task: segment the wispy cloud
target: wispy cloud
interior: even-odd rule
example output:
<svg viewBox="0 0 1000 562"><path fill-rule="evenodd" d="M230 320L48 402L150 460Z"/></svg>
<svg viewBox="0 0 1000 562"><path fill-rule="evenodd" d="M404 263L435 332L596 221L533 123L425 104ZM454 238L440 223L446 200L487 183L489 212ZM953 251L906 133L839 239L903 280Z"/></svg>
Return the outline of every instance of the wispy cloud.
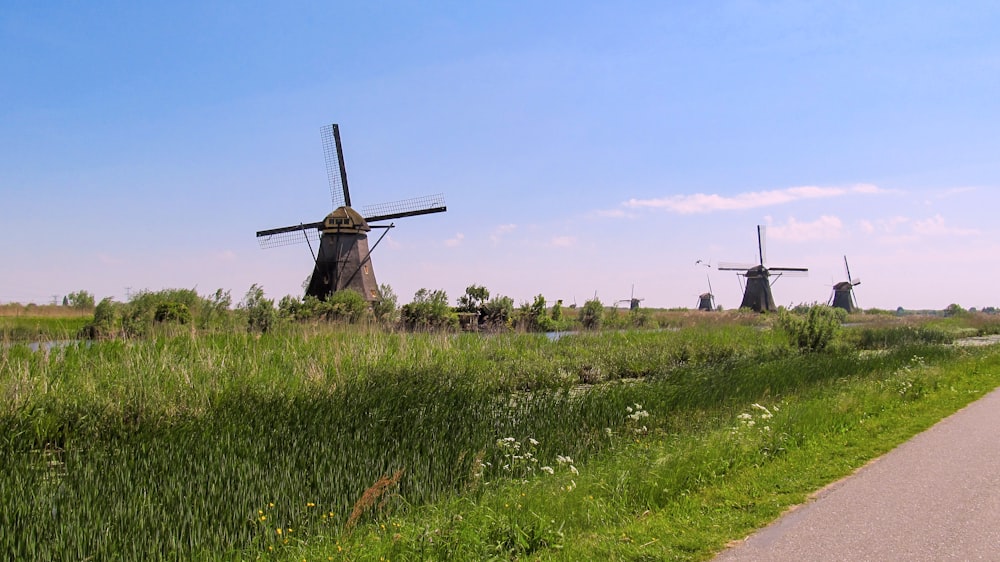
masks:
<svg viewBox="0 0 1000 562"><path fill-rule="evenodd" d="M910 222L910 218L899 216L883 219L879 219L874 221L868 220L864 220L860 221L862 231L868 234L892 234L897 232L900 226L904 225Z"/></svg>
<svg viewBox="0 0 1000 562"><path fill-rule="evenodd" d="M559 247L561 248L574 246L577 240L575 237L569 236L559 236L551 239L550 244L554 247Z"/></svg>
<svg viewBox="0 0 1000 562"><path fill-rule="evenodd" d="M921 235L938 237L943 236L971 236L980 234L980 230L954 227L947 225L945 219L939 214L929 219L914 222L913 227L914 232Z"/></svg>
<svg viewBox="0 0 1000 562"><path fill-rule="evenodd" d="M504 224L497 227L493 231L490 236L490 240L495 244L499 243L504 236L512 232L517 229L517 224Z"/></svg>
<svg viewBox="0 0 1000 562"><path fill-rule="evenodd" d="M459 246L462 242L465 236L463 233L457 233L454 237L445 240L445 245L448 247L455 247Z"/></svg>
<svg viewBox="0 0 1000 562"><path fill-rule="evenodd" d="M623 204L627 207L661 209L680 214L691 214L752 209L780 205L802 200L840 197L848 195L866 195L887 193L888 191L868 183L847 187L821 187L811 186L793 187L784 189L741 193L733 196L700 193L688 195L680 195L651 199L631 199Z"/></svg>
<svg viewBox="0 0 1000 562"><path fill-rule="evenodd" d="M833 216L823 216L815 221L809 222L801 222L791 217L785 225L767 225L767 233L769 238L793 241L828 240L840 238L843 234L844 226L840 218Z"/></svg>

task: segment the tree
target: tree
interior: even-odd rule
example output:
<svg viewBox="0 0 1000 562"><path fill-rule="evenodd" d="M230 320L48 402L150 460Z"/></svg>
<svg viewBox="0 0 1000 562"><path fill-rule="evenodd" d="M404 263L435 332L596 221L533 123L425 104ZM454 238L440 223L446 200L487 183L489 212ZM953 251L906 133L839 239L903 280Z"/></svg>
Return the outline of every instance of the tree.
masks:
<svg viewBox="0 0 1000 562"><path fill-rule="evenodd" d="M416 292L412 302L403 306L401 310L401 316L404 323L409 329L435 329L451 327L457 323L457 317L450 309L446 292L442 290L431 291L422 288Z"/></svg>
<svg viewBox="0 0 1000 562"><path fill-rule="evenodd" d="M80 309L93 309L95 306L95 299L93 295L86 291L83 290L71 293L64 298L64 302L73 308Z"/></svg>
<svg viewBox="0 0 1000 562"><path fill-rule="evenodd" d="M580 312L579 317L581 324L585 329L597 329L600 327L604 310L604 305L596 298L585 302Z"/></svg>
<svg viewBox="0 0 1000 562"><path fill-rule="evenodd" d="M482 323L493 328L506 328L512 319L514 311L513 299L506 296L496 296L491 299L483 306L481 319Z"/></svg>
<svg viewBox="0 0 1000 562"><path fill-rule="evenodd" d="M460 297L457 302L457 311L469 313L481 313L483 308L490 298L490 292L484 286L476 285L470 285L465 289L465 294Z"/></svg>
<svg viewBox="0 0 1000 562"><path fill-rule="evenodd" d="M390 323L395 321L397 314L397 296L389 284L382 284L380 287L380 298L372 303L372 308L375 319L381 322Z"/></svg>

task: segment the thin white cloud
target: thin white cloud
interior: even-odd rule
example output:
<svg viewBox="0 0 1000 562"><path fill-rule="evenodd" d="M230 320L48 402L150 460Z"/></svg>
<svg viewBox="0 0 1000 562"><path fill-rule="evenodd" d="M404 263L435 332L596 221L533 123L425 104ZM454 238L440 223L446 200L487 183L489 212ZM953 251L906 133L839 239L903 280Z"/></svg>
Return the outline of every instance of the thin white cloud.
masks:
<svg viewBox="0 0 1000 562"><path fill-rule="evenodd" d="M743 193L732 196L699 193L688 195L679 195L653 199L631 199L623 204L627 207L661 209L680 214L692 214L751 209L785 204L801 200L840 197L848 195L866 195L887 193L888 191L868 183L847 187L823 187L811 186L793 187L784 189Z"/></svg>
<svg viewBox="0 0 1000 562"><path fill-rule="evenodd" d="M456 235L452 238L445 240L445 245L448 247L456 247L460 245L463 240L465 236L463 233L456 233Z"/></svg>
<svg viewBox="0 0 1000 562"><path fill-rule="evenodd" d="M499 243L505 235L510 233L517 229L517 224L504 224L495 228L490 236L490 240L495 244Z"/></svg>
<svg viewBox="0 0 1000 562"><path fill-rule="evenodd" d="M823 216L815 221L809 222L801 222L791 217L785 225L768 225L767 234L769 238L799 242L814 240L830 240L839 238L843 235L844 225L840 218L833 216Z"/></svg>
<svg viewBox="0 0 1000 562"><path fill-rule="evenodd" d="M554 247L559 247L561 248L570 247L576 244L576 238L571 236L559 236L551 239L550 244Z"/></svg>
<svg viewBox="0 0 1000 562"><path fill-rule="evenodd" d="M929 219L914 222L913 227L914 232L921 235L938 237L943 236L971 236L980 234L980 231L976 229L970 229L948 226L942 215L939 214Z"/></svg>
<svg viewBox="0 0 1000 562"><path fill-rule="evenodd" d="M908 217L897 216L886 219L879 219L874 221L868 220L864 220L860 221L862 231L867 234L874 234L878 233L885 234L892 234L898 231L900 226L907 224L911 221Z"/></svg>
<svg viewBox="0 0 1000 562"><path fill-rule="evenodd" d="M619 219L628 218L630 215L623 210L619 209L611 209L609 210L600 210L592 212L589 216L596 218L604 218Z"/></svg>
<svg viewBox="0 0 1000 562"><path fill-rule="evenodd" d="M236 261L237 255L234 251L230 250L226 250L216 254L216 260L226 262L231 262Z"/></svg>

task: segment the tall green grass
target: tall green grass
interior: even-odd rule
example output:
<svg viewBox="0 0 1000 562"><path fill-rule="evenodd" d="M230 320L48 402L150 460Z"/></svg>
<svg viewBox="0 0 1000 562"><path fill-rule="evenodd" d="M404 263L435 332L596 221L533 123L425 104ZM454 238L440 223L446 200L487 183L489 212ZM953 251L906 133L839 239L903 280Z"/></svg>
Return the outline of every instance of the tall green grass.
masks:
<svg viewBox="0 0 1000 562"><path fill-rule="evenodd" d="M302 326L274 334L182 335L145 340L101 342L34 353L24 346L0 348L0 436L0 550L15 559L143 559L240 558L300 540L342 534L349 523L364 522L380 507L402 511L457 495L475 501L494 483L556 465L560 455L584 464L642 429L626 413L637 404L657 414L642 431L689 433L723 412L734 412L748 401L878 371L896 371L918 354L930 360L950 352L939 347L905 348L863 357L850 353L806 356L792 353L781 336L752 327L579 335L552 341L537 335L476 336L334 331ZM535 463L496 445L498 438L529 446ZM376 494L372 487L398 474L399 481ZM358 503L368 489L371 507L361 511Z"/></svg>

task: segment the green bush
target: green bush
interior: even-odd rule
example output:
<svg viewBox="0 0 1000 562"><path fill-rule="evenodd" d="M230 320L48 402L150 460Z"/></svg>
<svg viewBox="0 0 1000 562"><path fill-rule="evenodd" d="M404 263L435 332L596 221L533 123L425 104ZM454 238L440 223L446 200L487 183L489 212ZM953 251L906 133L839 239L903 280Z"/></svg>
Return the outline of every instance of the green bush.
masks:
<svg viewBox="0 0 1000 562"><path fill-rule="evenodd" d="M186 305L182 303L172 302L166 302L157 306L154 316L154 321L160 323L170 323L189 324L192 319L191 313Z"/></svg>
<svg viewBox="0 0 1000 562"><path fill-rule="evenodd" d="M824 305L813 305L803 312L792 312L785 310L781 311L778 320L778 327L787 334L792 345L803 351L812 352L822 351L827 347L839 330L847 315L845 310Z"/></svg>
<svg viewBox="0 0 1000 562"><path fill-rule="evenodd" d="M244 300L239 307L247 313L247 327L248 331L253 332L266 333L274 324L276 317L273 301L273 299L265 299L263 289L256 284L253 284L245 296Z"/></svg>
<svg viewBox="0 0 1000 562"><path fill-rule="evenodd" d="M592 330L600 328L605 306L597 298L586 301L578 316L581 325L586 329Z"/></svg>
<svg viewBox="0 0 1000 562"><path fill-rule="evenodd" d="M449 307L446 291L440 290L431 291L422 288L416 292L412 302L403 306L401 312L401 317L405 326L410 329L439 329L456 327L458 323L457 315Z"/></svg>

